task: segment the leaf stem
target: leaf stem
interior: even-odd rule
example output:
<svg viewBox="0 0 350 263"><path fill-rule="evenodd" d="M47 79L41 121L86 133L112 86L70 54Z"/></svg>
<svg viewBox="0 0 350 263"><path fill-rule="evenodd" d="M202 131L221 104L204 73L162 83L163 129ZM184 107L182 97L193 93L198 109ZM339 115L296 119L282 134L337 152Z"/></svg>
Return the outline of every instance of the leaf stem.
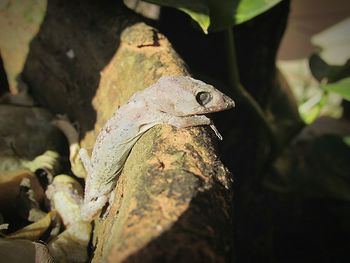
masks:
<svg viewBox="0 0 350 263"><path fill-rule="evenodd" d="M231 92L234 98L243 105L254 115L256 119L264 128L269 138L270 142L270 156L274 157L278 150L278 145L275 133L272 127L266 118L264 113L260 106L257 102L243 87L240 82L237 64L236 51L232 29L233 28L229 28L225 31L226 38L228 62L227 66L229 71L228 78L228 83L231 88Z"/></svg>

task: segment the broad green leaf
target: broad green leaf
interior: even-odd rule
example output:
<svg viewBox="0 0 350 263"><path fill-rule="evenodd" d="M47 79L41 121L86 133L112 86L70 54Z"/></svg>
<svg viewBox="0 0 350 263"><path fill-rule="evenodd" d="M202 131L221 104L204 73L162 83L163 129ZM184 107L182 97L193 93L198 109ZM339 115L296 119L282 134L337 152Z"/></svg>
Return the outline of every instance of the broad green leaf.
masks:
<svg viewBox="0 0 350 263"><path fill-rule="evenodd" d="M241 0L243 1L239 1L238 7L235 13L235 24L239 24L251 19L260 14L266 11L271 8L279 2L282 0Z"/></svg>
<svg viewBox="0 0 350 263"><path fill-rule="evenodd" d="M174 7L186 13L201 26L202 29L206 34L210 28L211 31L216 31L225 29L237 24L239 24L251 19L269 9L281 1L282 0L216 0L218 1L210 0L193 0L189 1L183 0L147 0L146 1L163 6Z"/></svg>
<svg viewBox="0 0 350 263"><path fill-rule="evenodd" d="M210 25L210 19L208 15L198 12L190 10L191 9L182 8L178 8L182 11L188 14L193 20L197 22L204 32L205 33L207 34L208 33L208 29Z"/></svg>
<svg viewBox="0 0 350 263"><path fill-rule="evenodd" d="M336 93L346 100L350 101L350 77L348 77L337 82L325 85L324 88L327 91Z"/></svg>

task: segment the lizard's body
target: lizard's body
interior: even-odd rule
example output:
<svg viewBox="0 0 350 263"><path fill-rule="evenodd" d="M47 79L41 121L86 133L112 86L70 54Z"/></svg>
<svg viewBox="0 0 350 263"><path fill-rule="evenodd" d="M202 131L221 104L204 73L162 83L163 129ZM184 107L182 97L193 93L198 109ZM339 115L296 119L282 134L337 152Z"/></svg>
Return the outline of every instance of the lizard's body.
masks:
<svg viewBox="0 0 350 263"><path fill-rule="evenodd" d="M111 193L115 186L116 182L116 178L120 173L128 155L133 146L143 133L152 127L158 124L169 124L181 128L186 127L212 124L211 120L203 114L225 110L234 107L233 100L221 93L212 86L200 81L188 77L178 76L172 77L162 77L153 85L140 92L135 93L126 104L119 108L107 122L98 135L90 160L85 149L80 149L80 155L87 172L84 201L82 209L82 216L84 220L89 221L93 219L107 202Z"/></svg>

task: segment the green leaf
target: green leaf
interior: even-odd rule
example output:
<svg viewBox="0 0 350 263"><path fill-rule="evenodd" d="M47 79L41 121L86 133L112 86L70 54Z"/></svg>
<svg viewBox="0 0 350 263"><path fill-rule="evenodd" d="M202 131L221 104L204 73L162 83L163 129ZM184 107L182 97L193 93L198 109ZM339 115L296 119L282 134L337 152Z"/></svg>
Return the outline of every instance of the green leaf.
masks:
<svg viewBox="0 0 350 263"><path fill-rule="evenodd" d="M202 30L207 33L209 29L213 31L223 30L237 24L239 24L251 19L271 8L282 0L205 0L190 0L192 1L184 0L147 0L146 1L163 6L174 7L186 13L201 26Z"/></svg>
<svg viewBox="0 0 350 263"><path fill-rule="evenodd" d="M208 29L210 25L210 19L208 15L185 8L178 8L182 11L188 14L193 20L197 22L204 32L205 33L207 34L208 33Z"/></svg>
<svg viewBox="0 0 350 263"><path fill-rule="evenodd" d="M239 2L238 7L235 13L235 24L239 24L251 19L260 14L266 11L271 8L279 2L282 0L242 0L240 1Z"/></svg>
<svg viewBox="0 0 350 263"><path fill-rule="evenodd" d="M325 85L324 88L327 91L336 93L346 100L350 101L350 77L348 77L337 82Z"/></svg>

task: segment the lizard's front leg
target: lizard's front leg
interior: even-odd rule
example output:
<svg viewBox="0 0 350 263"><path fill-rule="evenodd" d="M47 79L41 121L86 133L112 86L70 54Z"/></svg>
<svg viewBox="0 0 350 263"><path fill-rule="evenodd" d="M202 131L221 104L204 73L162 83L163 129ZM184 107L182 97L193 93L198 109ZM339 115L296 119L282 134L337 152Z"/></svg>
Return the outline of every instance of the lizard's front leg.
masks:
<svg viewBox="0 0 350 263"><path fill-rule="evenodd" d="M170 115L168 115L166 120L165 123L172 125L179 128L182 128L194 126L209 125L212 123L210 119L207 117L203 115L198 115L182 117Z"/></svg>
<svg viewBox="0 0 350 263"><path fill-rule="evenodd" d="M213 123L209 118L204 115L198 115L183 117L181 117L169 115L166 123L167 123L176 127L181 128L189 127L194 126L209 125L211 129L215 132L216 136L221 140L222 140L222 136L221 135Z"/></svg>

